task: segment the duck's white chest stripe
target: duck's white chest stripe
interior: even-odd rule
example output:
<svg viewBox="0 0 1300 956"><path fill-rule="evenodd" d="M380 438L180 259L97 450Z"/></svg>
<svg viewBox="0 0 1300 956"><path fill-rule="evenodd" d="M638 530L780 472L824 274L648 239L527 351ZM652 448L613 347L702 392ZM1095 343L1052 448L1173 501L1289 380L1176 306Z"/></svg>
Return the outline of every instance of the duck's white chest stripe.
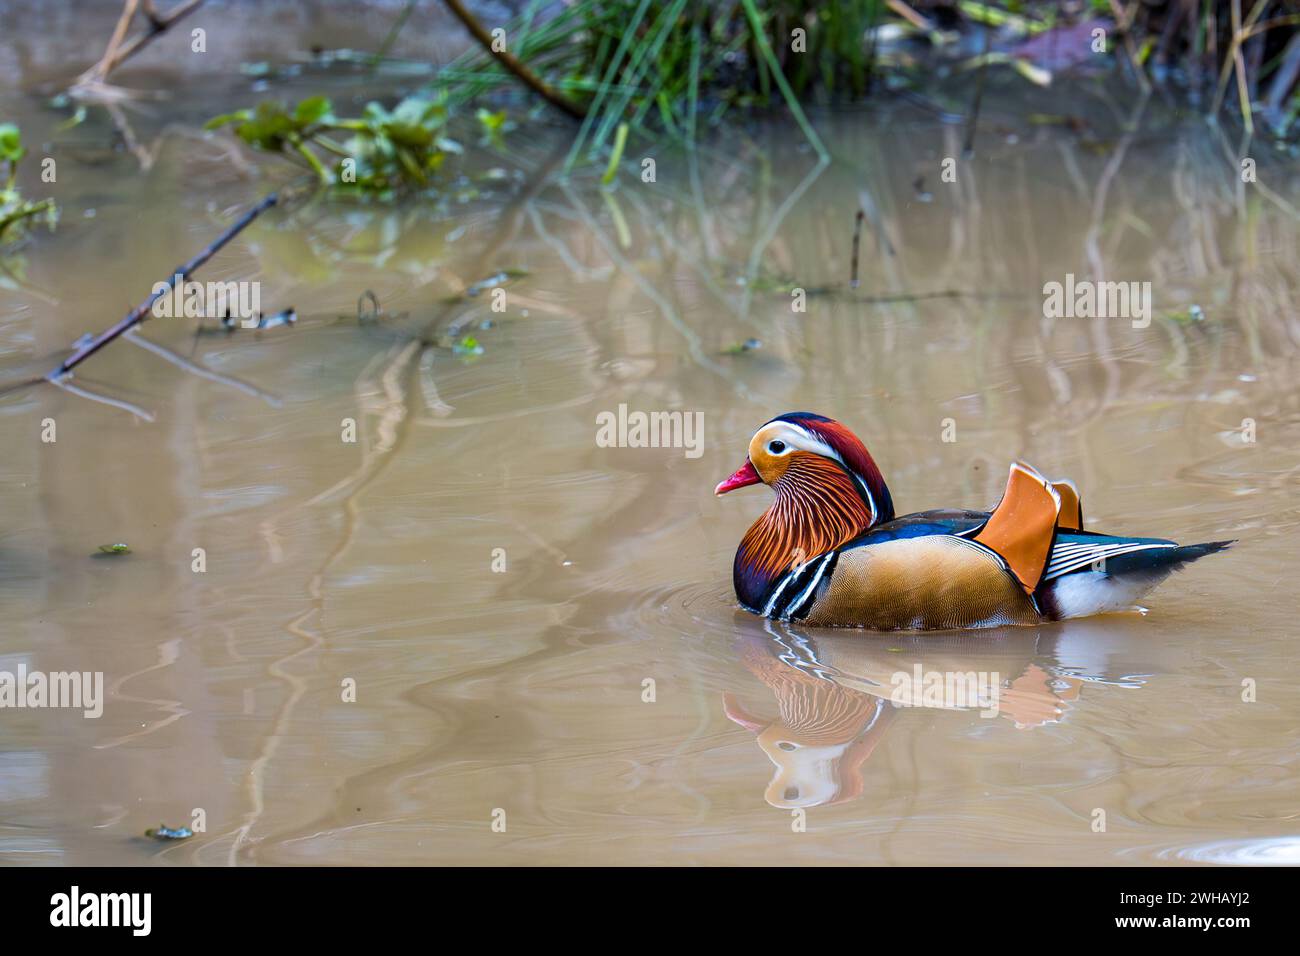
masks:
<svg viewBox="0 0 1300 956"><path fill-rule="evenodd" d="M866 483L856 472L851 472L856 483L865 497L869 507L871 515L871 525L875 524L879 514L874 497L871 492Z"/></svg>
<svg viewBox="0 0 1300 956"><path fill-rule="evenodd" d="M838 552L832 551L818 559L795 568L781 580L764 606L763 615L770 618L788 620L806 610L809 602L826 572L834 565Z"/></svg>
<svg viewBox="0 0 1300 956"><path fill-rule="evenodd" d="M796 578L803 568L798 568L785 576L774 590L771 596L765 605L762 613L764 617L771 617L779 599L791 582Z"/></svg>
<svg viewBox="0 0 1300 956"><path fill-rule="evenodd" d="M820 562L812 579L800 595L786 607L782 617L788 620L798 614L815 591L823 575L835 556L837 552L830 552Z"/></svg>

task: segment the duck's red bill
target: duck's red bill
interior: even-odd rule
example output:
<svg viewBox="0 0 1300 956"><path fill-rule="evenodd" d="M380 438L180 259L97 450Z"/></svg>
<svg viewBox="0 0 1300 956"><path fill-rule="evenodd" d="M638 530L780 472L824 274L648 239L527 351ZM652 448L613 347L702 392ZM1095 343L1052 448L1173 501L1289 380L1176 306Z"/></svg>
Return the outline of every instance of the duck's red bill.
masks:
<svg viewBox="0 0 1300 956"><path fill-rule="evenodd" d="M715 495L720 496L735 489L759 483L761 479L751 462L747 459L743 466L728 478L717 485L715 489Z"/></svg>

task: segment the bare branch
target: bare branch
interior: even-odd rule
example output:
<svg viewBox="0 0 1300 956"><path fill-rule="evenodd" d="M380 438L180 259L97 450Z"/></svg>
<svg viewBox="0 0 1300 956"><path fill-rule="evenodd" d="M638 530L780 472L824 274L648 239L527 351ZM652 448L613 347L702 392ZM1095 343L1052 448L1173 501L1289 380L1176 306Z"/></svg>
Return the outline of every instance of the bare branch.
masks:
<svg viewBox="0 0 1300 956"><path fill-rule="evenodd" d="M495 50L492 36L463 5L459 0L443 0L448 7L487 51L527 86L550 103L574 118L583 119L586 115L585 110L553 89L506 50Z"/></svg>
<svg viewBox="0 0 1300 956"><path fill-rule="evenodd" d="M146 320L149 316L154 303L161 297L170 293L178 279L183 282L188 275L203 265L232 239L256 219L262 212L276 204L279 198L277 193L271 193L244 214L213 242L184 264L175 268L165 282L163 289L154 292L119 322L79 349L45 377L53 381L63 376L107 344Z"/></svg>
<svg viewBox="0 0 1300 956"><path fill-rule="evenodd" d="M79 76L71 88L81 94L93 94L96 89L104 86L108 76L113 70L142 50L145 46L180 20L203 4L204 0L186 0L165 14L158 13L152 0L143 0L143 12L150 26L128 41L124 40L130 23L141 4L141 0L125 0L124 8L103 56L96 64Z"/></svg>

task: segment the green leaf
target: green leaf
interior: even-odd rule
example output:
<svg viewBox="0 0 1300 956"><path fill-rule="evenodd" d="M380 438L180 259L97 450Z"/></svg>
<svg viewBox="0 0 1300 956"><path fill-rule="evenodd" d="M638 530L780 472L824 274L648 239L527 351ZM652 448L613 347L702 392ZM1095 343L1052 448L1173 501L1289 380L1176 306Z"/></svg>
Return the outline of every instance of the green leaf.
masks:
<svg viewBox="0 0 1300 956"><path fill-rule="evenodd" d="M234 123L242 123L247 121L251 117L251 113L247 110L240 110L233 112L220 115L209 120L205 123L203 128L207 130L216 129Z"/></svg>
<svg viewBox="0 0 1300 956"><path fill-rule="evenodd" d="M238 128L237 132L248 144L272 151L278 151L283 148L290 134L295 131L295 124L287 113L283 104L272 101L264 101L259 103L253 115Z"/></svg>
<svg viewBox="0 0 1300 956"><path fill-rule="evenodd" d="M25 152L22 147L20 129L13 123L2 123L0 127L0 158L12 162L16 162L21 159Z"/></svg>
<svg viewBox="0 0 1300 956"><path fill-rule="evenodd" d="M480 107L476 114L477 119L487 132L495 132L501 130L505 124L507 117L505 110L498 111L494 113Z"/></svg>
<svg viewBox="0 0 1300 956"><path fill-rule="evenodd" d="M454 344L453 350L456 354L466 356L475 356L483 354L484 350L482 345L472 336L467 335L462 337L460 341Z"/></svg>
<svg viewBox="0 0 1300 956"><path fill-rule="evenodd" d="M294 119L300 128L322 122L332 115L332 102L325 96L313 96L298 103L294 113Z"/></svg>
<svg viewBox="0 0 1300 956"><path fill-rule="evenodd" d="M322 181L344 192L363 192L382 200L389 200L403 187L426 188L449 154L462 153L460 144L442 135L449 119L445 95L409 95L390 110L377 101L366 104L359 118L335 116L331 101L323 95L312 96L288 107L276 101L263 101L254 108L217 117L208 122L208 129L230 124L244 141L262 150L293 154L317 168L321 150L337 156L344 154L355 161L355 179L345 183L323 174ZM511 128L504 113L485 114L484 128L494 132ZM347 134L345 143L337 143L337 134Z"/></svg>
<svg viewBox="0 0 1300 956"><path fill-rule="evenodd" d="M384 124L383 131L393 143L399 146L404 146L422 149L432 144L434 140L434 134L429 128L413 123L401 122L397 121Z"/></svg>

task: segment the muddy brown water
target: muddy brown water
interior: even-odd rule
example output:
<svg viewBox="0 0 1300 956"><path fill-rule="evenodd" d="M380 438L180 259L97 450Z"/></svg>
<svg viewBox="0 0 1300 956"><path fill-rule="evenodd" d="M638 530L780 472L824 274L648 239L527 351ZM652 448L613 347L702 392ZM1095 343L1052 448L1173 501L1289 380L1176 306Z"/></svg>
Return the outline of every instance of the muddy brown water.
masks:
<svg viewBox="0 0 1300 956"><path fill-rule="evenodd" d="M107 698L99 720L65 710L0 710L0 861L23 864L1066 863L1300 862L1297 796L1296 489L1300 458L1295 295L1300 196L1290 163L1260 152L1258 185L1241 183L1235 144L1152 101L1125 135L1135 104L1119 97L1090 103L1095 135L1018 120L993 94L975 158L961 159L962 130L909 105L815 117L835 159L824 170L785 122L729 132L695 153L656 150L656 182L642 183L633 159L612 192L583 170L562 181L546 164L569 143L564 129L525 128L508 156L474 158L507 174L470 195L384 208L312 203L267 214L197 277L259 281L265 308L296 307L296 328L195 337L192 321L158 318L141 335L171 358L121 340L84 365L74 381L115 406L43 385L0 400L0 669L103 671ZM976 634L875 635L768 624L736 608L729 578L735 544L768 501L764 488L713 498L762 421L795 408L840 417L874 450L901 510L993 504L1013 458L1077 480L1093 527L1194 541L1239 537L1239 546L1177 575L1145 601L1151 612ZM80 335L109 325L283 174L270 162L247 163L193 130L232 101L223 89L137 121L158 155L146 174L99 117L65 134L37 95L9 91L0 102L37 143L59 143L62 226L9 257L0 300L0 359L7 377L51 366ZM1042 286L1067 276L1152 282L1152 320L1044 318ZM596 416L619 409L702 413L701 450L600 446ZM893 707L894 674L992 674L1001 698L995 716L933 700ZM444 301L500 269L521 270L496 314L489 294ZM207 829L175 845L141 839L147 826L188 824L199 807ZM866 208L861 288L847 288L853 212ZM372 288L388 314L377 326L358 326L355 301ZM97 546L118 540L133 553L96 559ZM957 157L957 182L941 180L943 158ZM468 334L483 354L452 351Z"/></svg>

